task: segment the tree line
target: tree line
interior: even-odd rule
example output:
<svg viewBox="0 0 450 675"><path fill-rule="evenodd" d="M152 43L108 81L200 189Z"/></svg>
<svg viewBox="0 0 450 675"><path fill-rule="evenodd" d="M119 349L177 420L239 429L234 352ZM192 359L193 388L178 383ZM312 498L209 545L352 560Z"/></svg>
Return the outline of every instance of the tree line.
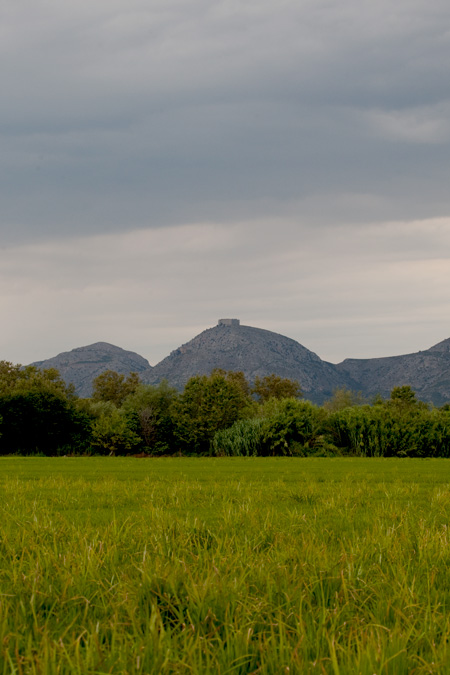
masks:
<svg viewBox="0 0 450 675"><path fill-rule="evenodd" d="M299 382L272 374L255 380L251 386L242 372L215 370L210 374L191 377L181 393L164 381L156 386L142 384L136 372L125 376L109 369L94 380L92 398L77 398L73 385L67 385L55 369L41 370L34 366L24 367L0 360L0 454L51 455L83 454L130 455L146 454L156 456L179 454L228 456L307 455L325 456L342 455L398 457L450 457L450 404L437 408L418 400L410 386L394 387L388 400L378 396L367 402L360 394L339 388L321 407L303 399Z"/></svg>

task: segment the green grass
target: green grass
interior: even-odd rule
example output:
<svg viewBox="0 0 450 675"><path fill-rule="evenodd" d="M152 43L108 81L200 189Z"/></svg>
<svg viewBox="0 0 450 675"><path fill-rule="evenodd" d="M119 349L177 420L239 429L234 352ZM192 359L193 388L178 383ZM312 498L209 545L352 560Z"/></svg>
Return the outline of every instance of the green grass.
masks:
<svg viewBox="0 0 450 675"><path fill-rule="evenodd" d="M127 673L192 673L220 675L298 673L365 674L450 673L450 462L446 460L317 459L242 459L0 458L0 673Z"/></svg>

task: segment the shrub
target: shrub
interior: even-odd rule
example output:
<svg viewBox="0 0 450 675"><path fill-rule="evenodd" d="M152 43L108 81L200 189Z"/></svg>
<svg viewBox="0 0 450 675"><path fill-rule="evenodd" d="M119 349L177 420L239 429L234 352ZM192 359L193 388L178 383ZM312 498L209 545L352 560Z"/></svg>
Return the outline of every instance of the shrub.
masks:
<svg viewBox="0 0 450 675"><path fill-rule="evenodd" d="M325 448L326 442L321 434L321 428L323 413L318 407L307 401L300 401L294 398L278 399L273 398L259 407L258 416L250 419L239 421L227 429L215 433L211 451L215 454L243 456L293 455L310 454Z"/></svg>

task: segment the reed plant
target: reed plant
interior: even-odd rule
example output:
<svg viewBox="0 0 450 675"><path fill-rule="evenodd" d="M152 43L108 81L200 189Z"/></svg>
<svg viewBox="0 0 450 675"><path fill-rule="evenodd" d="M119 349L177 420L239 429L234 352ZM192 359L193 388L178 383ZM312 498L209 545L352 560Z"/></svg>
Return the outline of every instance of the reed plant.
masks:
<svg viewBox="0 0 450 675"><path fill-rule="evenodd" d="M260 417L236 421L233 425L225 429L217 431L214 436L211 445L211 453L217 456L225 456L248 457L262 455L261 451L263 443L264 420Z"/></svg>

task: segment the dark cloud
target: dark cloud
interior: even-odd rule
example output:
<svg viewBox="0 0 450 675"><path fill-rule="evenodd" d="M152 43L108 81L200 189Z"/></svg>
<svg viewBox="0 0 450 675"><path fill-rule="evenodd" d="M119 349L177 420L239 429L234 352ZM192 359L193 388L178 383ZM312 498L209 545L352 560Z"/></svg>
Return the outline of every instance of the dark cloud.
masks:
<svg viewBox="0 0 450 675"><path fill-rule="evenodd" d="M294 1L224 2L153 0L66 2L62 5L38 1L14 3L10 0L2 11L0 74L5 87L0 105L0 171L2 243L211 220L230 222L288 211L326 226L341 221L440 216L449 212L448 174L449 112L447 65L450 57L448 33L450 10L447 1L404 0L397 3ZM355 204L372 204L375 210L363 213Z"/></svg>

